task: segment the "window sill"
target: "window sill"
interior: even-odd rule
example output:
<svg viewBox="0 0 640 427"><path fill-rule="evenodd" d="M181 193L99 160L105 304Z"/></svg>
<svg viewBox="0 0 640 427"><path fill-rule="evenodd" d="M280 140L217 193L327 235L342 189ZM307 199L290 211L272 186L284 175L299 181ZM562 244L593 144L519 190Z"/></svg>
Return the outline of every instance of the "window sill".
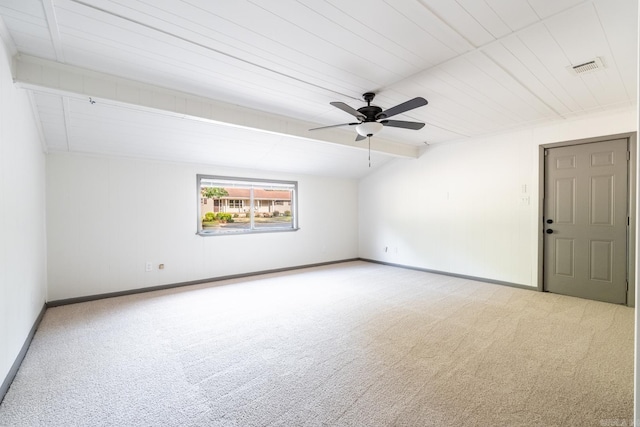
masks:
<svg viewBox="0 0 640 427"><path fill-rule="evenodd" d="M222 232L218 231L199 231L195 234L202 237L219 236L239 235L260 234L271 233L294 232L300 230L300 228L288 228L286 229L266 229L262 230L258 229L250 230L231 230Z"/></svg>

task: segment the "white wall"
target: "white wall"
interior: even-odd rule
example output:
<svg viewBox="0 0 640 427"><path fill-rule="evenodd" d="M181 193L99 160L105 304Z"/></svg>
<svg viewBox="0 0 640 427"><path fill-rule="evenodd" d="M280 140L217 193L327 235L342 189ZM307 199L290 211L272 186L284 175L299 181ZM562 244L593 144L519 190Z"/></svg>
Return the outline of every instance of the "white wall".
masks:
<svg viewBox="0 0 640 427"><path fill-rule="evenodd" d="M217 167L71 154L49 154L47 160L47 206L49 301L259 271L353 258L357 257L357 182L350 180L226 169ZM197 173L204 174L299 181L299 231L293 232L203 237L196 235L197 202L196 177ZM145 272L145 261L153 261L153 272ZM165 263L165 270L157 270L158 263Z"/></svg>
<svg viewBox="0 0 640 427"><path fill-rule="evenodd" d="M10 52L0 39L0 385L5 378L16 358L45 302L46 280L45 236L45 157L29 101L25 91L14 88L10 68Z"/></svg>
<svg viewBox="0 0 640 427"><path fill-rule="evenodd" d="M537 286L539 145L543 144L633 131L637 129L637 109L631 108L501 135L429 146L418 160L397 160L362 180L359 185L359 257L530 286Z"/></svg>

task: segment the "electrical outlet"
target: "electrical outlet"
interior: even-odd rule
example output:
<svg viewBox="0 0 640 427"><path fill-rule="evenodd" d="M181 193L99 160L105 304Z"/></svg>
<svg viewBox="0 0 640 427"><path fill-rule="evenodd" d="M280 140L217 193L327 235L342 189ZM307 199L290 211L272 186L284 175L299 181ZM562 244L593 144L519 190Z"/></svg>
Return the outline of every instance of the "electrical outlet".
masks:
<svg viewBox="0 0 640 427"><path fill-rule="evenodd" d="M145 271L148 272L152 271L153 267L153 265L151 261L147 261L145 265Z"/></svg>

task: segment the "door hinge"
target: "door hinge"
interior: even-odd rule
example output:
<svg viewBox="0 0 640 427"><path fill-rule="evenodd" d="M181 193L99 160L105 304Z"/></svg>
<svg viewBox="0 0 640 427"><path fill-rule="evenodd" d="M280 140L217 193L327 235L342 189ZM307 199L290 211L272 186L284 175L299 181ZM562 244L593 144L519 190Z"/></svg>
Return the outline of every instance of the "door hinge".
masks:
<svg viewBox="0 0 640 427"><path fill-rule="evenodd" d="M627 151L627 160L630 161L631 159L631 155L630 151Z"/></svg>

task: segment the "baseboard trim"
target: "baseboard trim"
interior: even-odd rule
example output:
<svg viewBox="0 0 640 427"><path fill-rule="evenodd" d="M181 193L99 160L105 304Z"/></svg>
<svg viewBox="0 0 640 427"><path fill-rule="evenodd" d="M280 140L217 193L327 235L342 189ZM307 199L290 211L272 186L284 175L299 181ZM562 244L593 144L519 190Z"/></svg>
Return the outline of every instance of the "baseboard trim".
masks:
<svg viewBox="0 0 640 427"><path fill-rule="evenodd" d="M221 281L255 276L274 273L284 272L329 265L350 262L359 260L359 258L347 259L318 263L289 267L258 271L231 275L221 276L204 279L155 286L108 293L50 301L45 305L48 307L54 307L92 301L108 298L131 295L162 290L177 288L181 287Z"/></svg>
<svg viewBox="0 0 640 427"><path fill-rule="evenodd" d="M514 283L479 277L447 272L401 264L392 263L370 259L364 258L358 258L362 261L384 265L413 270L430 273L453 277L477 281L494 284L528 290L538 291L537 287L530 286Z"/></svg>
<svg viewBox="0 0 640 427"><path fill-rule="evenodd" d="M46 304L44 304L39 314L27 336L20 351L0 387L0 404L2 402L16 376L19 369L25 357L36 331L40 324L47 308Z"/></svg>

